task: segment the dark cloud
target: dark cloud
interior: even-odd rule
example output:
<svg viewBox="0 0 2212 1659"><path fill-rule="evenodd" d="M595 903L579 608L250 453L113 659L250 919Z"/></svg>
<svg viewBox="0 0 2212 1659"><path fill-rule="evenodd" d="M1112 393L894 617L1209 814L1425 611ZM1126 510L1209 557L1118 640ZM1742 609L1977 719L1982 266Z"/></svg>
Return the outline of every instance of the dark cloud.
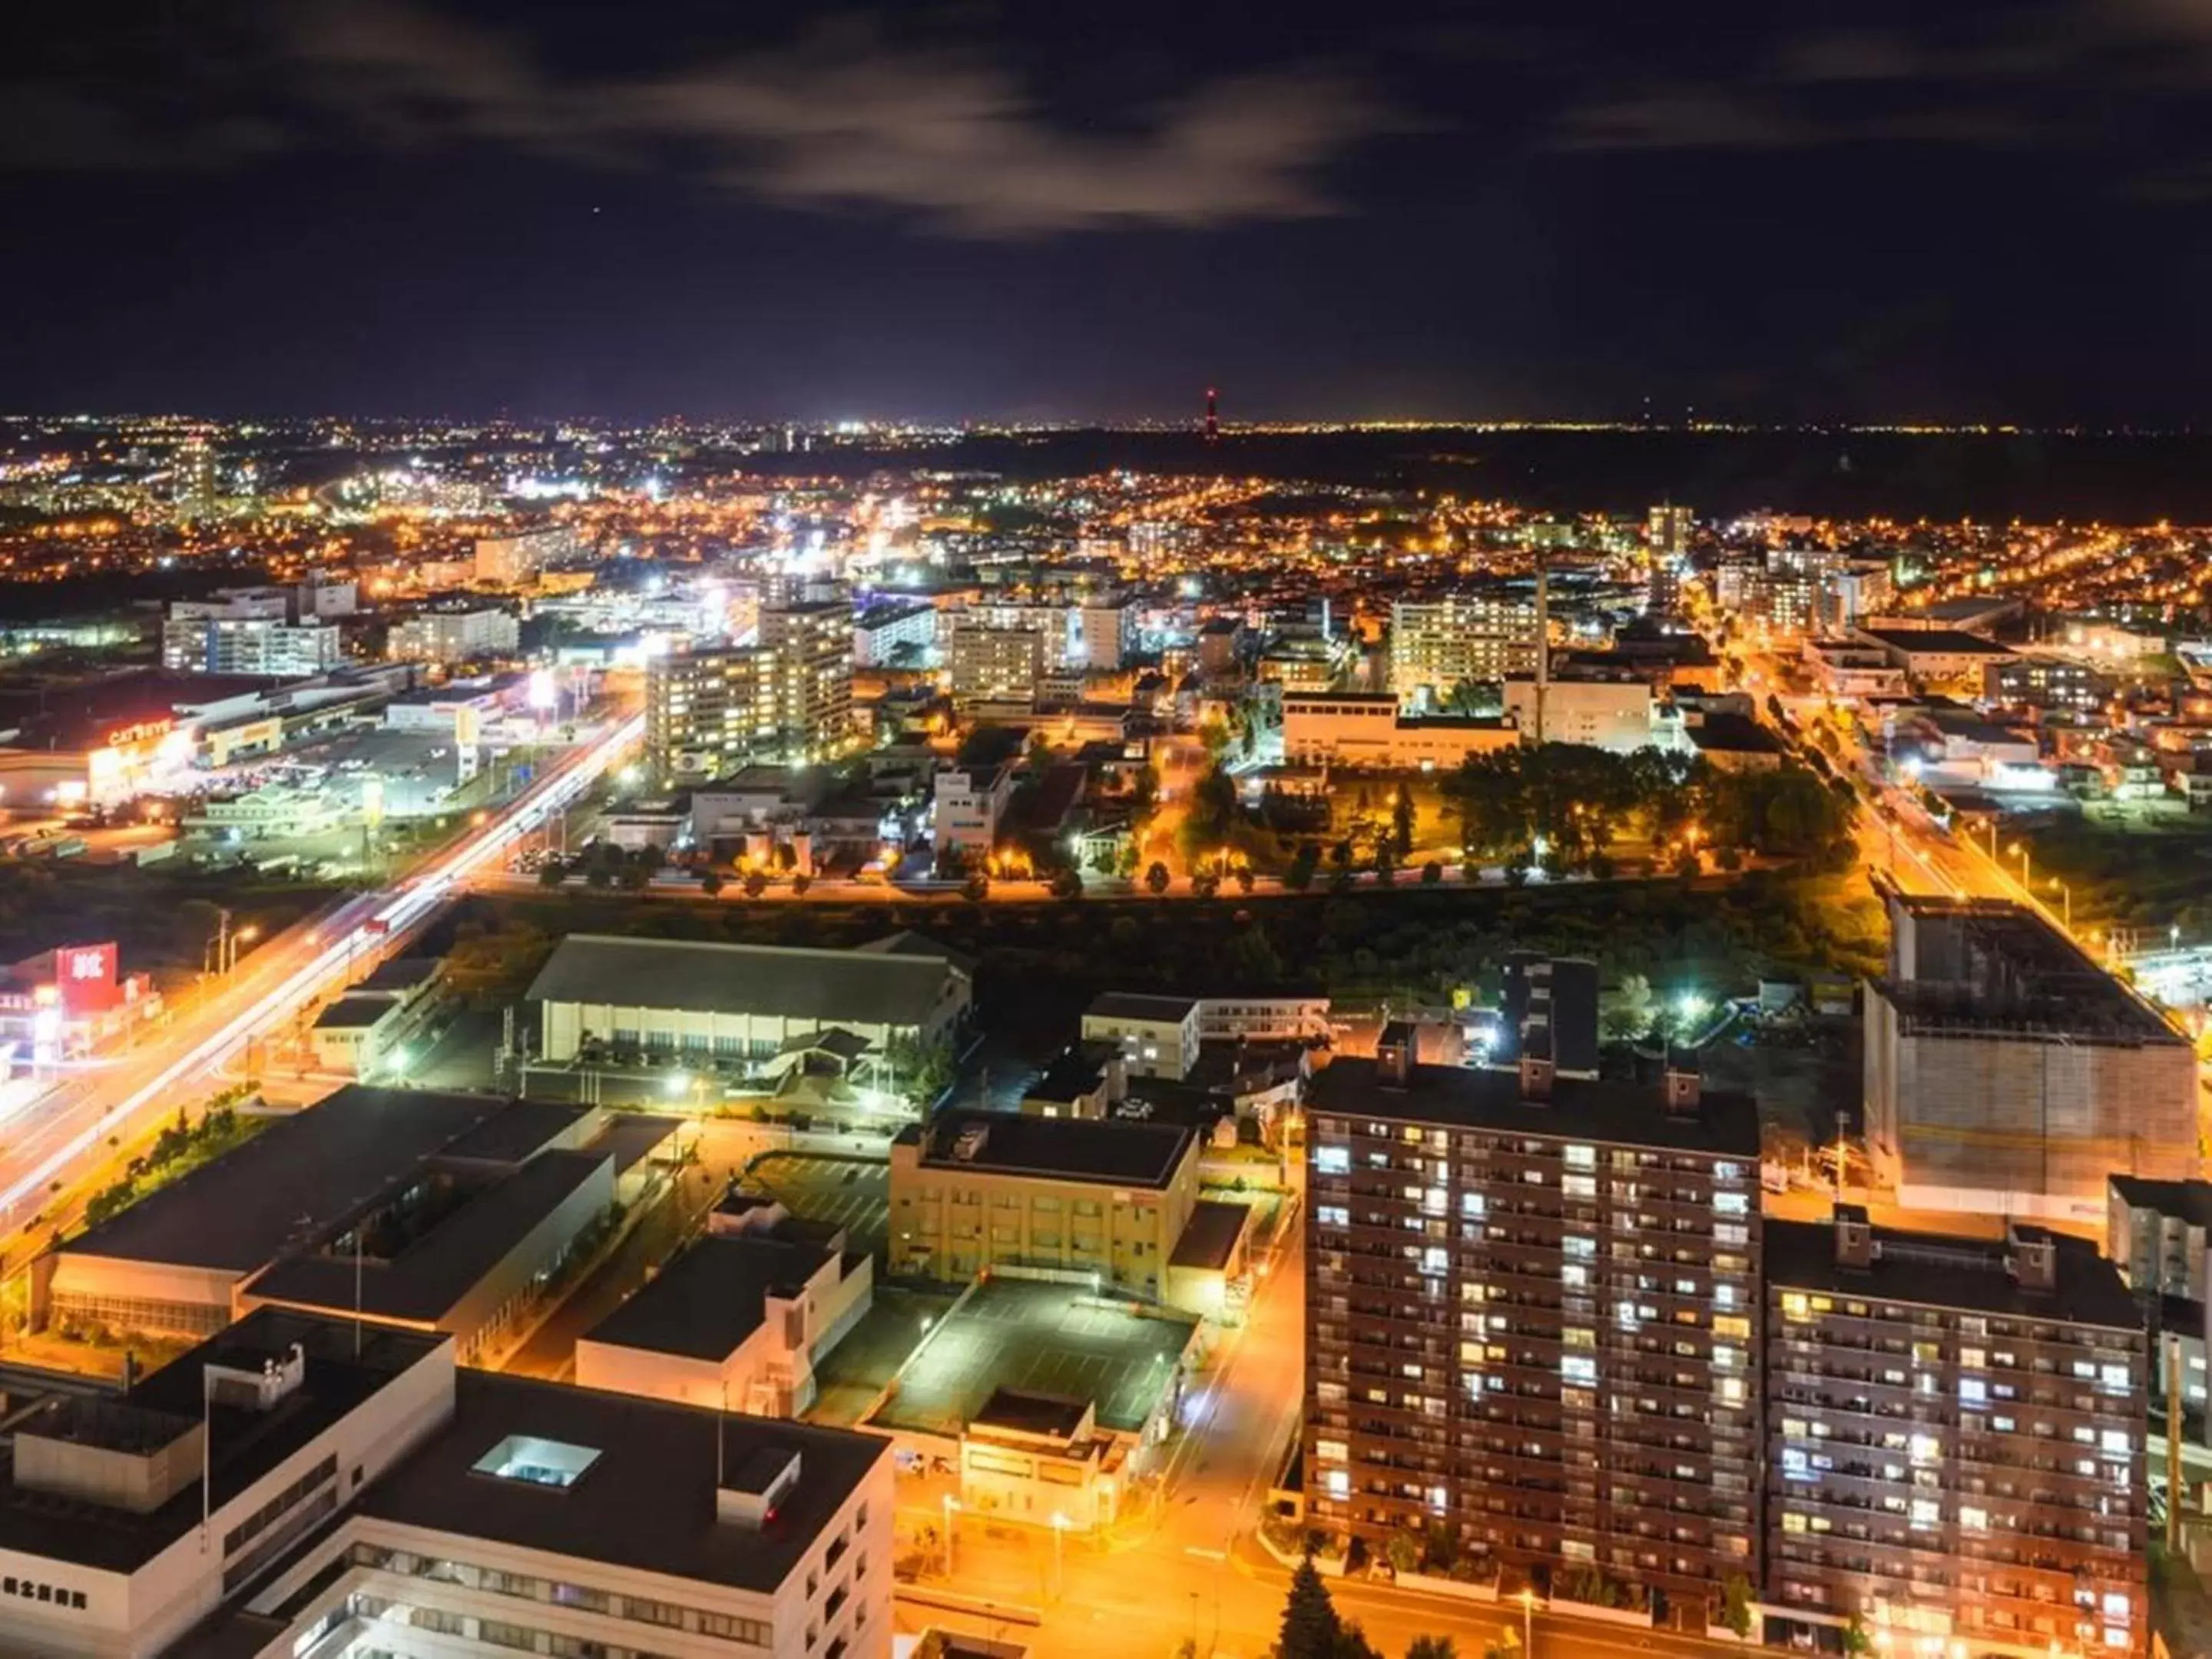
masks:
<svg viewBox="0 0 2212 1659"><path fill-rule="evenodd" d="M1352 73L1322 64L1268 65L1197 78L1179 95L1132 110L1109 131L1065 127L1000 58L971 43L895 43L866 20L823 26L795 44L761 48L659 74L561 74L550 68L526 38L405 0L289 0L249 9L242 59L200 70L210 105L247 88L264 114L250 119L201 110L163 131L138 116L128 95L58 82L21 85L0 118L0 166L28 170L158 168L251 159L290 143L416 153L473 144L611 168L646 165L692 174L716 188L799 208L884 208L951 234L1003 238L1146 225L1194 228L1340 212L1322 179L1332 164L1395 122Z"/></svg>

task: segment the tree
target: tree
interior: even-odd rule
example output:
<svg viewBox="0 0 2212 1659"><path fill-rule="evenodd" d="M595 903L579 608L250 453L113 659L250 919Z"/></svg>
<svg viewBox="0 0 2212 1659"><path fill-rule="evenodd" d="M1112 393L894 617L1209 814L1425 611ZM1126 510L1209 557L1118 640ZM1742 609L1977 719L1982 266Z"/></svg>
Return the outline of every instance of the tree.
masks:
<svg viewBox="0 0 2212 1659"><path fill-rule="evenodd" d="M1419 879L1424 885L1432 886L1440 884L1443 878L1444 868L1441 862L1431 859L1422 865L1419 873Z"/></svg>
<svg viewBox="0 0 2212 1659"><path fill-rule="evenodd" d="M540 868L538 873L538 884L542 888L555 889L561 887L566 880L568 871L566 865L558 860L548 860Z"/></svg>
<svg viewBox="0 0 2212 1659"><path fill-rule="evenodd" d="M1869 1653L1874 1645L1859 1612L1854 1611L1843 1633L1843 1647L1846 1655L1856 1656Z"/></svg>
<svg viewBox="0 0 2212 1659"><path fill-rule="evenodd" d="M710 868L704 872L700 879L700 886L702 892L710 898L717 897L725 888L724 878L717 872Z"/></svg>
<svg viewBox="0 0 2212 1659"><path fill-rule="evenodd" d="M768 875L763 871L755 868L745 874L743 883L743 890L748 898L759 899L766 891L769 884Z"/></svg>
<svg viewBox="0 0 2212 1659"><path fill-rule="evenodd" d="M980 902L988 898L990 886L989 878L984 871L978 869L969 875L962 888L963 895L971 902Z"/></svg>
<svg viewBox="0 0 2212 1659"><path fill-rule="evenodd" d="M1319 848L1312 842L1300 842L1282 877L1283 884L1289 890L1303 892L1310 887L1319 863Z"/></svg>
<svg viewBox="0 0 2212 1659"><path fill-rule="evenodd" d="M1286 1598L1275 1649L1277 1659L1336 1659L1343 1626L1310 1554L1295 1570Z"/></svg>
<svg viewBox="0 0 2212 1659"><path fill-rule="evenodd" d="M1645 975L1626 974L1610 994L1601 998L1601 1028L1608 1040L1631 1041L1643 1035L1650 1028L1655 1001L1650 982Z"/></svg>
<svg viewBox="0 0 2212 1659"><path fill-rule="evenodd" d="M1749 1637L1753 1620L1751 1587L1748 1580L1742 1573L1733 1573L1725 1579L1722 1586L1723 1603L1721 1622L1740 1638Z"/></svg>
<svg viewBox="0 0 2212 1659"><path fill-rule="evenodd" d="M1190 878L1190 890L1194 898L1211 899L1217 895L1220 877L1212 870L1201 870L1194 872Z"/></svg>
<svg viewBox="0 0 2212 1659"><path fill-rule="evenodd" d="M952 1082L956 1068L955 1054L949 1041L925 1042L909 1035L902 1034L893 1036L885 1049L884 1061L890 1086L925 1105L939 1097Z"/></svg>
<svg viewBox="0 0 2212 1659"><path fill-rule="evenodd" d="M1155 896L1165 894L1173 878L1164 863L1155 860L1146 872L1144 880L1147 890Z"/></svg>
<svg viewBox="0 0 2212 1659"><path fill-rule="evenodd" d="M1394 882L1396 866L1396 852L1389 841L1381 841L1376 846L1374 858L1374 869L1378 886L1389 886Z"/></svg>
<svg viewBox="0 0 2212 1659"><path fill-rule="evenodd" d="M1393 804L1393 831L1395 852L1401 858L1409 854L1413 848L1416 818L1414 805L1407 789L1401 784Z"/></svg>
<svg viewBox="0 0 2212 1659"><path fill-rule="evenodd" d="M1253 891L1255 881L1255 872L1249 864L1238 864L1231 873L1242 893L1249 895Z"/></svg>
<svg viewBox="0 0 2212 1659"><path fill-rule="evenodd" d="M1385 1547L1384 1557L1394 1573L1410 1573L1417 1569L1422 1558L1419 1540L1409 1531L1401 1528L1394 1531Z"/></svg>
<svg viewBox="0 0 2212 1659"><path fill-rule="evenodd" d="M1405 1659L1457 1659L1457 1650L1455 1642L1448 1637L1423 1635L1415 1638L1408 1645Z"/></svg>
<svg viewBox="0 0 2212 1659"><path fill-rule="evenodd" d="M810 889L813 878L810 873L804 872L798 872L793 874L791 882L792 891L795 896L801 896Z"/></svg>
<svg viewBox="0 0 2212 1659"><path fill-rule="evenodd" d="M1073 867L1063 866L1054 872L1048 886L1053 896L1063 900L1077 900L1083 896L1083 883L1079 874Z"/></svg>

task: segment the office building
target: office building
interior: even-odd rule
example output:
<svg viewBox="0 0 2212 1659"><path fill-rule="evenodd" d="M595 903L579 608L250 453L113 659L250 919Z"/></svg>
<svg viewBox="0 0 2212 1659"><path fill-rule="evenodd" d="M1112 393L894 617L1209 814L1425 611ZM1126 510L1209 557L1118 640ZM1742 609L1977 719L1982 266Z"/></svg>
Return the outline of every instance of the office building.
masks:
<svg viewBox="0 0 2212 1659"><path fill-rule="evenodd" d="M2105 710L2114 692L2113 680L2086 662L2058 656L2020 654L1998 659L1984 665L1981 693L1984 702L2005 709L2094 715Z"/></svg>
<svg viewBox="0 0 2212 1659"><path fill-rule="evenodd" d="M1403 705L1442 703L1462 684L1497 684L1513 673L1534 672L1539 647L1540 611L1535 601L1503 593L1462 592L1425 600L1401 599L1392 605L1389 644L1391 690Z"/></svg>
<svg viewBox="0 0 2212 1659"><path fill-rule="evenodd" d="M963 1285L988 1268L1037 1269L1096 1275L1099 1282L1155 1301L1164 1298L1170 1262L1198 1207L1199 1135L1188 1127L1125 1119L1090 1120L956 1109L902 1131L891 1147L888 1272Z"/></svg>
<svg viewBox="0 0 2212 1659"><path fill-rule="evenodd" d="M886 1659L890 1651L891 1448L886 1440L457 1369L449 1339L264 1310L210 1340L112 1401L58 1399L14 1427L14 1456L0 1480L0 1647L49 1659L441 1658L476 1651L598 1656L710 1653L737 1644L777 1659Z"/></svg>
<svg viewBox="0 0 2212 1659"><path fill-rule="evenodd" d="M2179 1344L2183 1406L2204 1426L2204 1438L2212 1443L2212 1419L2208 1419L2208 1346L2212 1345L2212 1259L2208 1256L2208 1236L2212 1236L2212 1183L2201 1179L2157 1181L2115 1175L2108 1183L2105 1255L2118 1268L2132 1292L2154 1339L2148 1389L2162 1427L2169 1378L2167 1341Z"/></svg>
<svg viewBox="0 0 2212 1659"><path fill-rule="evenodd" d="M971 1006L973 975L967 960L906 933L854 950L738 945L574 933L563 937L531 987L528 999L541 1006L541 1058L565 1064L590 1051L613 1056L694 1056L701 1064L769 1060L829 1034L842 1031L865 1054L887 1054L893 1044L933 1045L952 1036Z"/></svg>
<svg viewBox="0 0 2212 1659"><path fill-rule="evenodd" d="M1594 1079L1600 1068L1600 978L1597 963L1589 958L1550 958L1532 951L1510 951L1504 964L1498 1034L1488 1057L1490 1064L1517 1067L1524 1054L1548 1057L1555 1075Z"/></svg>
<svg viewBox="0 0 2212 1659"><path fill-rule="evenodd" d="M294 591L284 587L233 591L203 601L173 601L168 606L162 626L163 667L179 672L301 678L326 672L343 661L340 629L319 620L301 618Z"/></svg>
<svg viewBox="0 0 2212 1659"><path fill-rule="evenodd" d="M1007 702L1032 707L1045 665L1044 634L1033 628L996 628L961 622L953 627L949 657L951 691L959 703Z"/></svg>
<svg viewBox="0 0 2212 1659"><path fill-rule="evenodd" d="M1805 1612L1806 1626L1857 1617L1880 1652L1995 1655L2040 1659L2053 1652L2141 1655L2148 1650L2145 1450L2147 1346L2139 1310L2117 1271L2087 1243L2016 1224L2002 1242L1876 1229L1857 1206L1838 1206L1831 1224L1769 1221L1766 1247L1768 1604Z"/></svg>
<svg viewBox="0 0 2212 1659"><path fill-rule="evenodd" d="M1695 1610L1733 1575L1759 1582L1759 1138L1755 1104L1746 1096L1705 1091L1694 1074L1670 1072L1662 1088L1558 1077L1547 1057L1528 1054L1513 1073L1417 1064L1413 1027L1386 1028L1374 1060L1339 1058L1312 1079L1308 1103L1307 1514L1314 1524L1382 1547L1395 1535L1450 1526L1476 1557L1517 1573L1595 1571L1644 1606L1654 1591Z"/></svg>
<svg viewBox="0 0 2212 1659"><path fill-rule="evenodd" d="M2196 1063L2189 1042L2039 914L2008 902L1891 895L1888 903L1892 937L1887 975L1868 984L1865 999L1865 1129L1875 1179L1908 1208L1952 1209L2103 1224L2111 1174L2178 1180L2197 1174Z"/></svg>
<svg viewBox="0 0 2212 1659"><path fill-rule="evenodd" d="M520 648L520 629L517 619L505 611L486 606L428 610L394 623L388 634L386 653L392 659L457 663L485 658L513 656Z"/></svg>
<svg viewBox="0 0 2212 1659"><path fill-rule="evenodd" d="M478 539L474 546L474 580L481 585L506 587L526 584L552 566L565 563L580 556L584 547L576 532L568 526L550 526Z"/></svg>

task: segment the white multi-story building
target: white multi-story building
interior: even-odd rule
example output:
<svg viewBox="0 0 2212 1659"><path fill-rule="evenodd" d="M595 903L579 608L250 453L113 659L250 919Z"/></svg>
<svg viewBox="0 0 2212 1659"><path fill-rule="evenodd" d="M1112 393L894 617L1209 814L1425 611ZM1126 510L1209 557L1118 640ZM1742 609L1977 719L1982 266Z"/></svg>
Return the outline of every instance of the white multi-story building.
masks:
<svg viewBox="0 0 2212 1659"><path fill-rule="evenodd" d="M184 672L303 678L327 672L343 661L340 629L321 622L297 620L296 596L289 588L240 590L204 601L173 601L163 623L163 665Z"/></svg>
<svg viewBox="0 0 2212 1659"><path fill-rule="evenodd" d="M951 768L939 773L933 782L933 847L940 854L955 847L972 854L988 855L995 846L999 824L1011 800L1013 787L1012 765L1002 764L994 767Z"/></svg>
<svg viewBox="0 0 2212 1659"><path fill-rule="evenodd" d="M1525 740L1584 744L1622 752L1650 745L1655 740L1653 691L1649 682L1632 674L1588 678L1554 678L1540 688L1534 675L1510 678L1504 687L1504 706Z"/></svg>
<svg viewBox="0 0 2212 1659"><path fill-rule="evenodd" d="M488 657L511 655L520 648L519 623L512 615L497 608L427 611L394 624L389 634L386 655L396 660L465 661Z"/></svg>
<svg viewBox="0 0 2212 1659"><path fill-rule="evenodd" d="M929 665L936 650L938 637L937 612L932 605L881 605L862 611L854 621L853 661L857 668L924 667Z"/></svg>
<svg viewBox="0 0 2212 1659"><path fill-rule="evenodd" d="M1126 598L1089 599L1076 608L1075 624L1068 653L1068 665L1089 672L1111 672L1127 665L1138 647L1137 608Z"/></svg>
<svg viewBox="0 0 2212 1659"><path fill-rule="evenodd" d="M1201 1003L1195 998L1109 992L1095 999L1084 1012L1080 1033L1085 1042L1106 1042L1119 1045L1127 1071L1133 1075L1176 1079L1187 1077L1197 1062L1201 1037Z"/></svg>
<svg viewBox="0 0 2212 1659"><path fill-rule="evenodd" d="M1002 628L960 623L953 629L949 659L952 693L961 702L1033 702L1047 660L1044 632L1034 628Z"/></svg>
<svg viewBox="0 0 2212 1659"><path fill-rule="evenodd" d="M376 1655L433 1659L495 1650L562 1655L759 1653L789 1659L880 1659L890 1652L891 1449L886 1440L457 1369L450 1340L262 1310L112 1400L58 1399L15 1426L14 1459L0 1485L0 1649L51 1659L368 1659Z"/></svg>

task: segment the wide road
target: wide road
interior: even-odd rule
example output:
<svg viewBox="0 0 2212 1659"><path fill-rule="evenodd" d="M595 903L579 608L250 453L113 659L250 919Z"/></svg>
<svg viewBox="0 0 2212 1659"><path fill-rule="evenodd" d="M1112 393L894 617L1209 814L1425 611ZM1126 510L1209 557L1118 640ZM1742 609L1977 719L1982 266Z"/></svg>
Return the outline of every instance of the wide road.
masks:
<svg viewBox="0 0 2212 1659"><path fill-rule="evenodd" d="M210 1075L252 1041L278 1035L307 1007L416 933L483 866L500 862L514 844L570 804L642 739L643 717L631 714L585 740L520 795L389 887L343 900L272 939L249 956L213 994L187 1004L128 1051L70 1078L0 1128L0 1239L9 1239L40 1218L52 1196L98 1164L111 1139L126 1143L217 1085Z"/></svg>

